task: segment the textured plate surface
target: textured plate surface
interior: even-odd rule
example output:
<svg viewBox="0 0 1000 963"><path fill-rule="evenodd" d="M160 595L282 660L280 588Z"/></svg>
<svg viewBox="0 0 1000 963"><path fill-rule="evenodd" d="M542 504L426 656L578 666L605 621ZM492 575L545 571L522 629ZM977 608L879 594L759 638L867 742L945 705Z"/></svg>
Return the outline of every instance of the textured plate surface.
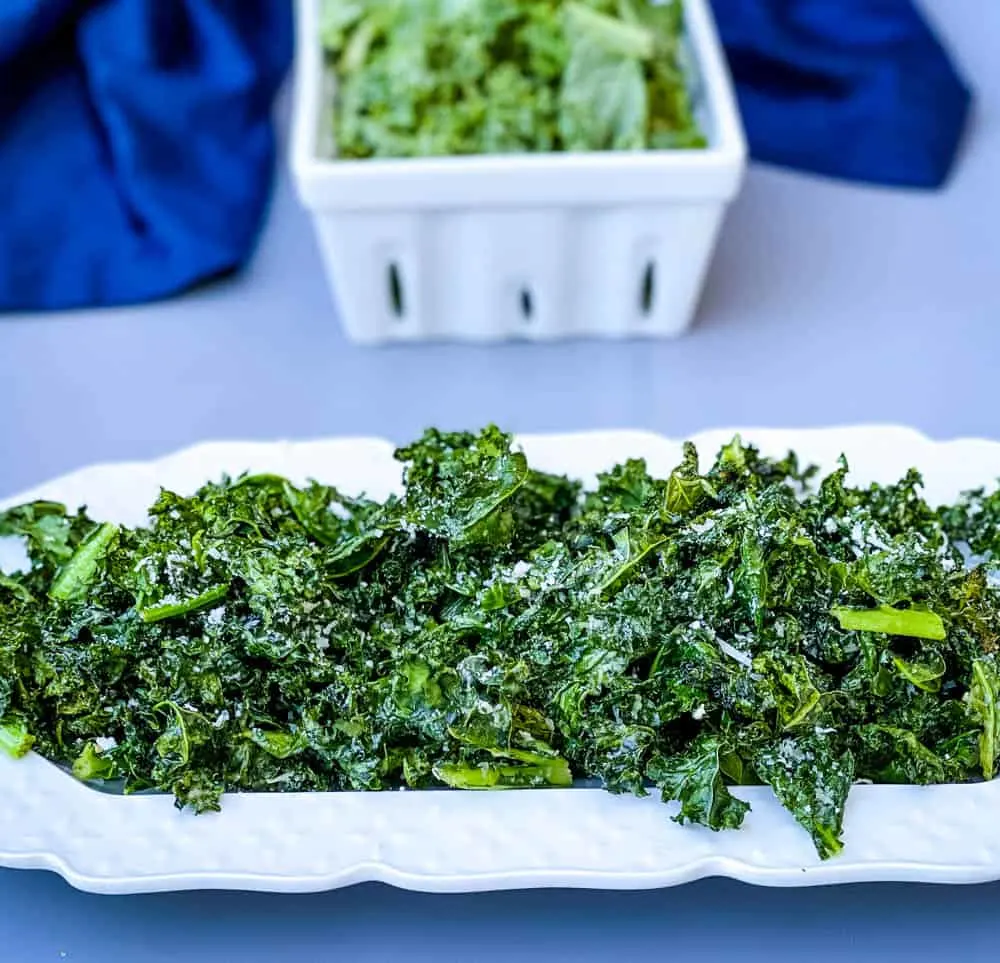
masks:
<svg viewBox="0 0 1000 963"><path fill-rule="evenodd" d="M753 807L741 831L722 833L678 825L667 818L673 811L652 797L642 800L582 789L466 794L451 791L261 795L227 795L221 813L199 816L178 812L168 796L115 796L90 790L33 753L19 762L0 755L0 866L53 869L78 888L107 894L203 888L304 892L375 880L423 891L454 892L541 886L567 886L620 889L658 887L718 874L764 885L789 886L865 881L975 882L1000 878L1000 782L962 786L913 787L855 786L847 807L844 854L824 863L817 859L810 840L765 788L738 789ZM86 469L4 501L5 505L40 497L87 505L97 517L139 524L161 485L189 494L206 480L247 470L281 472L301 482L311 477L378 498L399 487L400 473L388 442L360 439L297 443L201 445L153 463L108 465ZM828 469L842 452L850 457L853 481L895 480L912 465L924 471L928 498L935 503L1000 477L1000 443L967 440L937 444L908 429L877 427L810 431L742 431L769 455L793 450ZM534 466L587 478L627 457L646 457L654 473L667 473L679 460L680 444L639 432L604 432L566 436L527 436L520 440ZM694 438L705 459L734 434L717 430Z"/></svg>

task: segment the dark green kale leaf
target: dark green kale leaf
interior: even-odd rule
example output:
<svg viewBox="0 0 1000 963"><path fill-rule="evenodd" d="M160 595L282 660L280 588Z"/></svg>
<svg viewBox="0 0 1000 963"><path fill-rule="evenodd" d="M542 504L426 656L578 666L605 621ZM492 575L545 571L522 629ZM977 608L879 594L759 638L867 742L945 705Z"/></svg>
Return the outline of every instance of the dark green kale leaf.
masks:
<svg viewBox="0 0 1000 963"><path fill-rule="evenodd" d="M948 538L953 542L965 545L974 555L989 561L994 560L1000 553L1000 487L988 493L984 487L965 492L953 505L942 506L938 511L940 522Z"/></svg>
<svg viewBox="0 0 1000 963"><path fill-rule="evenodd" d="M828 713L824 698L827 694L828 682L820 676L819 670L810 664L804 655L780 651L768 651L754 659L753 668L759 679L759 685L766 689L774 705L776 716L776 729L786 731L815 726Z"/></svg>
<svg viewBox="0 0 1000 963"><path fill-rule="evenodd" d="M404 479L407 489L404 511L406 520L417 528L455 543L505 541L512 524L508 502L528 480L528 465L524 454L510 450L508 437L492 426L477 437L469 433L452 433L428 432L422 440L396 453L405 466Z"/></svg>
<svg viewBox="0 0 1000 963"><path fill-rule="evenodd" d="M749 807L748 803L735 797L729 792L723 777L723 757L726 750L725 743L717 736L705 733L698 736L684 752L672 757L657 756L649 763L649 776L660 790L664 801L679 801L682 807L675 818L679 823L694 822L715 830L739 828Z"/></svg>
<svg viewBox="0 0 1000 963"><path fill-rule="evenodd" d="M818 730L813 734L782 737L775 742L761 746L753 756L753 763L756 770L772 788L780 801L810 834L821 857L827 858L840 852L843 844L841 838L845 803L855 776L854 758L850 750L842 751L826 730Z"/></svg>
<svg viewBox="0 0 1000 963"><path fill-rule="evenodd" d="M37 591L39 585L51 579L55 572L68 563L81 543L94 530L95 524L82 509L76 515L70 516L63 504L45 501L37 501L0 512L0 537L13 536L22 538L32 565L32 575L23 580L24 590ZM14 583L7 579L6 586L11 587Z"/></svg>
<svg viewBox="0 0 1000 963"><path fill-rule="evenodd" d="M869 724L861 727L859 733L865 771L869 773L880 783L896 783L924 785L951 782L961 778L962 768L958 762L938 755L924 745L913 731L892 726Z"/></svg>
<svg viewBox="0 0 1000 963"><path fill-rule="evenodd" d="M676 516L686 515L703 506L706 500L715 497L715 491L711 484L699 474L698 455L696 448L691 442L685 442L682 463L672 472L667 481L664 492L664 508L669 515Z"/></svg>

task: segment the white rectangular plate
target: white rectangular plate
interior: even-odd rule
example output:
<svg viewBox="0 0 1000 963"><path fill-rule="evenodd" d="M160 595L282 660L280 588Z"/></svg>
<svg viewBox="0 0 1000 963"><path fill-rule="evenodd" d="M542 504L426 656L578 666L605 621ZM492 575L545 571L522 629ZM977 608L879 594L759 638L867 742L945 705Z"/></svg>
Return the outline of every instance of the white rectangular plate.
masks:
<svg viewBox="0 0 1000 963"><path fill-rule="evenodd" d="M888 880L966 883L1000 879L1000 783L932 787L860 786L853 789L847 809L844 854L822 863L808 838L765 788L741 788L736 792L753 805L742 830L722 833L677 825L669 817L675 810L653 798L614 797L600 790L578 789L493 793L417 792L226 795L221 813L197 816L176 810L169 796L116 796L91 790L33 753L19 762L0 755L0 866L53 869L77 888L104 894L207 888L295 892L318 891L371 880L434 893L548 886L624 889L653 888L718 874L758 884L788 886ZM139 524L161 485L188 494L206 481L247 470L283 473L299 482L312 478L380 498L399 487L400 471L388 442L362 439L298 443L201 445L153 463L106 465L86 469L5 501L8 505L41 497L88 506L96 517ZM877 427L810 431L742 431L743 437L776 456L790 449L828 469L843 451L851 460L853 481L895 481L912 465L924 471L928 498L933 504L1000 477L1000 443L969 440L935 443L906 428ZM644 432L606 432L519 439L534 466L586 478L628 457L645 457L654 473L666 474L679 460L680 444ZM719 430L694 438L705 461L734 434Z"/></svg>

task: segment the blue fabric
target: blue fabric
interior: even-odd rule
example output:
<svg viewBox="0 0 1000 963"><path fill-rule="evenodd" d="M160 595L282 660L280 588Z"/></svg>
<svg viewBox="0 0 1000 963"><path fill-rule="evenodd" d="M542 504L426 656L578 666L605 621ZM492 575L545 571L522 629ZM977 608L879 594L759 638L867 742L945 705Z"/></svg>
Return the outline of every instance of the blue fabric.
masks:
<svg viewBox="0 0 1000 963"><path fill-rule="evenodd" d="M957 153L970 103L970 93L947 53L910 0L713 0L715 15L734 78L752 156L758 160L830 176L897 186L936 188L946 181Z"/></svg>
<svg viewBox="0 0 1000 963"><path fill-rule="evenodd" d="M139 302L166 296L241 266L251 254L266 208L276 153L270 107L292 55L292 0L0 0L0 310L46 309ZM932 187L944 182L955 154L969 105L969 93L942 48L908 0L712 0L735 79L754 158L822 174L887 184Z"/></svg>
<svg viewBox="0 0 1000 963"><path fill-rule="evenodd" d="M251 252L266 209L275 159L271 104L293 54L291 0L0 0L0 309L46 309L145 301L165 296L240 266Z"/></svg>

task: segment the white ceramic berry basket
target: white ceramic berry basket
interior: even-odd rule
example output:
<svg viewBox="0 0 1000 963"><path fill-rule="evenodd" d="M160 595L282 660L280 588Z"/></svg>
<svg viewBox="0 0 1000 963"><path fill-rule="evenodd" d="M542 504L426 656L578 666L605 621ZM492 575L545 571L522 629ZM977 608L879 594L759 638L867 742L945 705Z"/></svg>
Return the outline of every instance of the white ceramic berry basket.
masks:
<svg viewBox="0 0 1000 963"><path fill-rule="evenodd" d="M739 189L746 164L746 147L727 68L707 0L686 0L687 57L697 114L710 143L706 150L469 157L358 161L337 159L332 130L332 84L324 65L320 41L321 0L297 0L298 44L291 165L301 200L314 220L325 268L349 337L367 343L445 339L491 341L513 338L544 340L575 336L677 336L690 326L726 208Z"/></svg>

